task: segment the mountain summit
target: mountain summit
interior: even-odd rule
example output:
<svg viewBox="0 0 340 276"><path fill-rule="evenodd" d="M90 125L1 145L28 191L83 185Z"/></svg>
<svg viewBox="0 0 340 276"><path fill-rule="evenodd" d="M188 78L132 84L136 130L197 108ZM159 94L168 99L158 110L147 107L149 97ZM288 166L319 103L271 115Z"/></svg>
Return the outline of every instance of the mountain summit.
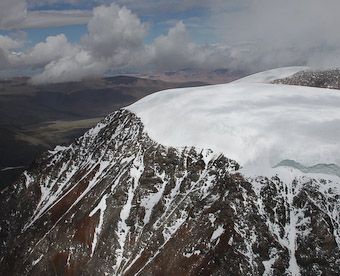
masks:
<svg viewBox="0 0 340 276"><path fill-rule="evenodd" d="M304 68L283 68L258 74L229 84L205 87L168 90L153 94L124 109L114 112L69 146L60 146L40 156L22 176L6 190L1 192L1 275L340 275L340 206L338 169L340 165L339 139L340 93L335 90L268 83L290 76Z"/></svg>

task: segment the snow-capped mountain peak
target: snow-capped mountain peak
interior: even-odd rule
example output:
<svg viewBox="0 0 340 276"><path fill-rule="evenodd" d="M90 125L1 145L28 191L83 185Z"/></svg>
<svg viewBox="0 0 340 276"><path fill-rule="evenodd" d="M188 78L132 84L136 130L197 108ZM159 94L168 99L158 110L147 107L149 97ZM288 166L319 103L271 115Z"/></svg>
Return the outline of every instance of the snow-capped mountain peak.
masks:
<svg viewBox="0 0 340 276"><path fill-rule="evenodd" d="M1 195L1 232L2 242L0 246L0 275L271 275L340 275L340 240L339 145L340 93L333 90L265 83L295 73L297 68L286 68L256 75L240 81L224 85L163 91L147 97L126 108L111 114L69 146L59 146L37 158L30 168Z"/></svg>

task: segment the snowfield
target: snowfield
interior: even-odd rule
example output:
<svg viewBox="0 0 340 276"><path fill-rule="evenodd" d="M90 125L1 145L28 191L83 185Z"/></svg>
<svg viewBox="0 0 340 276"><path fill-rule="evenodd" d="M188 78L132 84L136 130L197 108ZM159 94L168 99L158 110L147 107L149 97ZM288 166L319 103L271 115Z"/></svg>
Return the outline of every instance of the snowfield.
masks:
<svg viewBox="0 0 340 276"><path fill-rule="evenodd" d="M309 235L309 226L301 229L301 225L309 220L304 218L304 212L294 202L308 185L322 194L323 201L313 200L320 210L325 210L334 227L332 233L337 243L340 244L340 232L337 226L339 221L339 205L330 206L328 202L336 202L335 196L339 195L340 169L340 90L271 84L273 80L288 77L300 71L309 68L292 67L272 70L256 74L228 84L210 86L195 88L176 89L159 92L146 97L126 108L141 119L149 136L160 144L177 147L193 146L199 149L210 149L217 155L221 153L242 165L241 173L251 184L258 199L256 204L262 217L266 219L266 224L271 233L275 236L282 247L289 251L289 270L292 276L302 276L297 258L300 239ZM284 215L288 219L282 230L282 223L270 219L266 214L265 202L262 197L267 193L264 179L279 180L275 185L288 210ZM272 267L276 260L276 254L273 254L270 260L262 262L265 267L264 275L272 275ZM212 235L211 240L216 239L225 230L219 227ZM248 240L246 253L251 261L252 243ZM241 227L234 229L242 236Z"/></svg>
<svg viewBox="0 0 340 276"><path fill-rule="evenodd" d="M147 132L152 139L164 145L177 147L192 146L204 149L212 149L216 154L222 153L229 158L236 160L245 170L266 172L272 174L274 166L284 160L293 160L304 166L309 167L319 164L335 164L340 167L340 91L327 89L282 85L262 83L291 75L307 68L295 67L272 70L253 75L228 84L217 85L194 88L175 89L162 91L146 97L126 108L141 118Z"/></svg>
<svg viewBox="0 0 340 276"><path fill-rule="evenodd" d="M240 79L233 82L236 83L242 83L261 82L267 82L265 83L271 82L277 79L285 78L289 77L298 72L307 70L311 70L311 68L309 67L296 66L294 67L286 67L278 68L262 72L257 73Z"/></svg>

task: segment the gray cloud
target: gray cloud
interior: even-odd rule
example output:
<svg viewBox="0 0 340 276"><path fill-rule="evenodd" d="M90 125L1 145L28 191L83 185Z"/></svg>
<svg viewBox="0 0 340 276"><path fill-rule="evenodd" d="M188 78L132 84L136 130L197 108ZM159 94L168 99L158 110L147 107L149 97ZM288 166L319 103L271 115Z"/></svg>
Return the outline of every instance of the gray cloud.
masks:
<svg viewBox="0 0 340 276"><path fill-rule="evenodd" d="M203 8L210 9L211 5L216 0L185 0L187 1L175 0L170 1L164 0L144 0L140 1L130 0L117 0L116 2L122 5L124 5L142 15L149 15L160 14L171 12L187 11L196 8Z"/></svg>
<svg viewBox="0 0 340 276"><path fill-rule="evenodd" d="M340 37L338 34L338 27L340 23L340 17L337 15L340 8L340 2L335 0L288 0L284 1L278 0L261 0L253 1L247 0L242 2L233 0L227 2L222 0L216 2L211 18L211 22L216 26L222 26L224 27L215 29L216 34L225 42L230 43L237 43L241 41L249 41L255 43L255 47L250 47L251 54L248 58L253 58L258 69L288 65L299 64L305 64L319 66L323 56L331 62L325 66L332 66L339 65L340 59L338 55L333 55L337 53L340 48ZM326 57L333 56L333 60Z"/></svg>
<svg viewBox="0 0 340 276"><path fill-rule="evenodd" d="M11 38L12 37L0 35L0 68L14 67L10 60L11 58L16 56L16 54L11 53L11 51L19 49L23 47L25 43L25 42L20 35L15 39Z"/></svg>
<svg viewBox="0 0 340 276"><path fill-rule="evenodd" d="M60 3L65 3L75 5L82 5L87 3L88 4L92 2L101 4L105 4L112 3L112 0L93 0L91 1L87 0L27 0L29 6L31 7L47 5L52 5Z"/></svg>
<svg viewBox="0 0 340 276"><path fill-rule="evenodd" d="M19 24L12 27L12 29L30 29L45 28L65 26L75 25L82 24L87 24L92 16L92 12L85 10L66 10L64 11L49 10L45 11L34 11L28 12L23 21Z"/></svg>
<svg viewBox="0 0 340 276"><path fill-rule="evenodd" d="M27 11L27 4L25 0L15 0L17 1L9 0L1 0L0 3L0 29L8 29L12 28L12 27L20 24L25 19Z"/></svg>
<svg viewBox="0 0 340 276"><path fill-rule="evenodd" d="M6 54L4 50L0 48L0 69L5 68L6 68L10 65L7 58Z"/></svg>

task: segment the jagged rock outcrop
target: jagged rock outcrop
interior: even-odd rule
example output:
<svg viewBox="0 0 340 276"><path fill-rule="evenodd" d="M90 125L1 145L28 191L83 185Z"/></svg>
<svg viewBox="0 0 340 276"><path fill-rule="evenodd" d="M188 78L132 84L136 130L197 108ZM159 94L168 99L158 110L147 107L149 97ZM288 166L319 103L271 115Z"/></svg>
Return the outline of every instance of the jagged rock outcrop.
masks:
<svg viewBox="0 0 340 276"><path fill-rule="evenodd" d="M272 83L277 84L281 84L294 85L314 87L322 88L335 89L340 90L340 69L329 69L327 70L319 70L315 71L311 70L307 71L302 71L295 74L286 78L278 79L273 81Z"/></svg>
<svg viewBox="0 0 340 276"><path fill-rule="evenodd" d="M24 174L6 191L1 195L1 275L299 275L340 275L339 229L340 198L326 181L301 177L289 183L276 177L270 179L265 177L246 178L240 173L238 164L222 155L217 155L207 149L165 147L150 139L144 130L140 119L127 110L121 110L110 115L68 147L59 147L40 156Z"/></svg>

